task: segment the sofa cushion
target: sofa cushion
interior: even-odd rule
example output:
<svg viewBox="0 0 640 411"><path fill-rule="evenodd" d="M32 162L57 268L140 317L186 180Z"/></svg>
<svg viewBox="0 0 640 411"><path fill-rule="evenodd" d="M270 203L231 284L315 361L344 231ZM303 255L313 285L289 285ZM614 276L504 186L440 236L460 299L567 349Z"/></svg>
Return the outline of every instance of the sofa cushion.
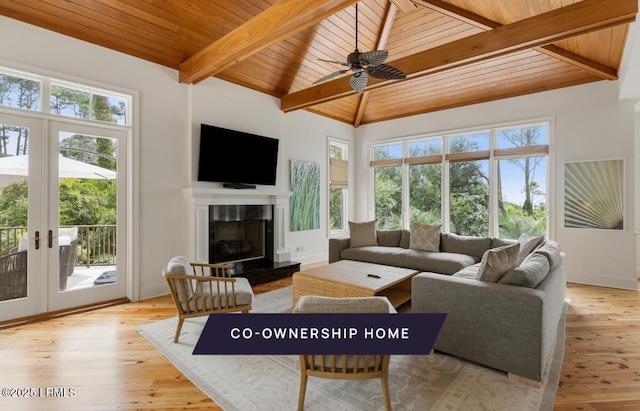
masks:
<svg viewBox="0 0 640 411"><path fill-rule="evenodd" d="M381 246L393 247L397 247L399 246L402 233L402 230L377 230L377 244Z"/></svg>
<svg viewBox="0 0 640 411"><path fill-rule="evenodd" d="M534 253L542 254L549 260L550 270L556 268L560 263L562 259L561 253L557 242L551 240L547 240L540 246L534 250Z"/></svg>
<svg viewBox="0 0 640 411"><path fill-rule="evenodd" d="M427 271L442 274L451 275L470 265L477 263L480 259L465 254L438 252L432 252L410 249L406 249L404 257L405 259L402 267L423 271Z"/></svg>
<svg viewBox="0 0 640 411"><path fill-rule="evenodd" d="M425 251L440 252L440 231L441 225L430 225L411 222L410 248L412 249Z"/></svg>
<svg viewBox="0 0 640 411"><path fill-rule="evenodd" d="M493 282L497 282L509 271L516 267L518 262L518 258L520 247L520 243L510 245L487 250L483 256L480 265L476 278L482 281Z"/></svg>
<svg viewBox="0 0 640 411"><path fill-rule="evenodd" d="M544 255L537 253L532 253L517 267L506 273L499 281L499 283L534 288L543 280L548 273L550 265L548 260Z"/></svg>
<svg viewBox="0 0 640 411"><path fill-rule="evenodd" d="M407 250L399 247L369 246L365 246L363 247L348 248L341 251L340 258L350 260L368 262L378 264L400 267L404 267L404 263L406 258L406 254Z"/></svg>
<svg viewBox="0 0 640 411"><path fill-rule="evenodd" d="M544 237L530 235L523 232L518 238L518 242L520 245L520 250L518 260L518 265L520 265L531 252L542 243Z"/></svg>
<svg viewBox="0 0 640 411"><path fill-rule="evenodd" d="M477 257L478 261L492 245L492 239L488 237L463 236L450 233L444 233L441 237L441 251L445 252L454 253L465 254Z"/></svg>
<svg viewBox="0 0 640 411"><path fill-rule="evenodd" d="M410 230L403 229L402 232L400 241L399 246L406 249L410 248Z"/></svg>
<svg viewBox="0 0 640 411"><path fill-rule="evenodd" d="M371 221L365 222L349 222L350 236L350 247L355 247L372 246L377 245L377 238L375 224L375 220Z"/></svg>
<svg viewBox="0 0 640 411"><path fill-rule="evenodd" d="M477 278L477 274L480 267L480 263L477 263L470 266L468 266L457 272L452 275L452 277L456 277L475 280Z"/></svg>

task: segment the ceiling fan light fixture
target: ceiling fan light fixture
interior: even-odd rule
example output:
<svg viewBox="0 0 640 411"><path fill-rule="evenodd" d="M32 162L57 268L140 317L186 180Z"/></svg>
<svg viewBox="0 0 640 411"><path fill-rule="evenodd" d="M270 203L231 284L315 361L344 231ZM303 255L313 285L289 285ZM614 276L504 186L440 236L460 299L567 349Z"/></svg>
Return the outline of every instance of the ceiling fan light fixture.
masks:
<svg viewBox="0 0 640 411"><path fill-rule="evenodd" d="M348 67L348 69L334 72L315 81L313 84L317 84L341 75L349 71L355 72L349 79L349 83L354 90L360 93L364 91L366 87L369 74L370 76L386 80L401 79L407 78L404 72L394 67L383 64L388 56L388 50L376 50L360 53L358 49L358 3L356 3L355 23L356 31L356 46L354 51L347 56L346 63L331 60L319 59L319 60Z"/></svg>

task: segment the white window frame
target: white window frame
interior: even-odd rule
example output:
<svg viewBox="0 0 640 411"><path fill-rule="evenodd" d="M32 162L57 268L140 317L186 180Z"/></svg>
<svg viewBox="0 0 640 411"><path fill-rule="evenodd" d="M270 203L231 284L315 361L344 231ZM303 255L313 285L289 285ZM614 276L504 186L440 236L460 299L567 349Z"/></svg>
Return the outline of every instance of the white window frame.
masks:
<svg viewBox="0 0 640 411"><path fill-rule="evenodd" d="M331 146L338 146L342 148L344 158L341 160L349 161L350 149L350 144L348 141L328 136L327 141L327 204L326 208L327 212L327 232L329 237L338 237L347 234L348 230L349 201L349 187L342 189L343 205L342 214L343 224L343 228L338 230L332 230L330 222L331 210L331 195L330 172ZM349 174L347 174L347 178L349 181Z"/></svg>

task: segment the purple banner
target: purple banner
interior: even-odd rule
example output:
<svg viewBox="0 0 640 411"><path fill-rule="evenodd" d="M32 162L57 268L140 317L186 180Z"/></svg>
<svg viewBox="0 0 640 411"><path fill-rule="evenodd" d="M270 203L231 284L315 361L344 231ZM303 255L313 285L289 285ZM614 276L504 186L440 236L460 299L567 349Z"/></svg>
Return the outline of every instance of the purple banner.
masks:
<svg viewBox="0 0 640 411"><path fill-rule="evenodd" d="M269 314L216 314L210 315L193 352L196 355L254 354L277 355L320 354L380 354L409 355L430 353L447 314L435 313L376 314Z"/></svg>

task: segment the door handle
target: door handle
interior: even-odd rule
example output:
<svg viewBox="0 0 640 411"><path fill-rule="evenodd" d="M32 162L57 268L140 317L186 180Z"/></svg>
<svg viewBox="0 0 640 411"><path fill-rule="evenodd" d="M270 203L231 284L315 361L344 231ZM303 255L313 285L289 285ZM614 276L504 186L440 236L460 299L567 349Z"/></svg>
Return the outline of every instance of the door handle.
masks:
<svg viewBox="0 0 640 411"><path fill-rule="evenodd" d="M40 238L39 231L36 231L35 234L35 249L38 250L40 246Z"/></svg>
<svg viewBox="0 0 640 411"><path fill-rule="evenodd" d="M49 230L48 233L48 247L51 248L53 247L53 239L52 230Z"/></svg>

